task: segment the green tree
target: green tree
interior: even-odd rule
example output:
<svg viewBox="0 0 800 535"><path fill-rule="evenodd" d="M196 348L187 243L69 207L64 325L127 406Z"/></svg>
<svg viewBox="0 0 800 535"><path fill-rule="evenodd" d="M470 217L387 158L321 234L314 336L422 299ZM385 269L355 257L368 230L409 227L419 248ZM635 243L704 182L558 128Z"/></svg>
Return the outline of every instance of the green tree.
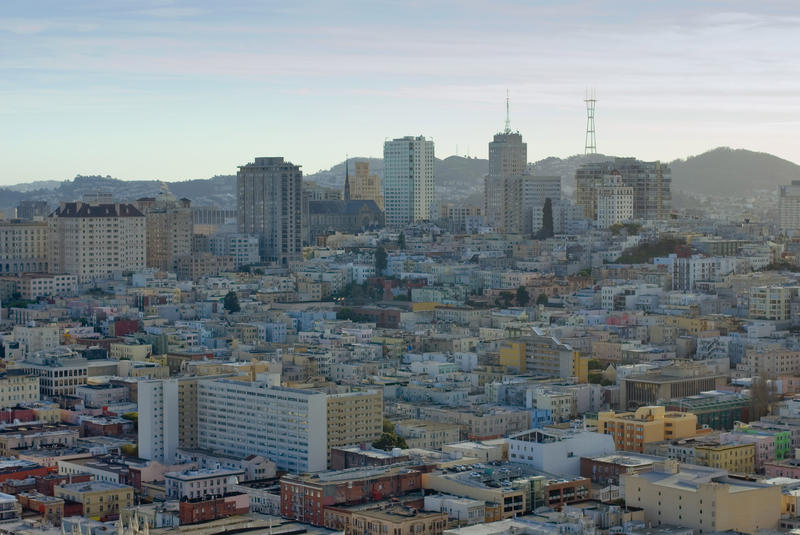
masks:
<svg viewBox="0 0 800 535"><path fill-rule="evenodd" d="M529 293L525 287L521 285L518 288L516 292L516 300L518 305L525 308L530 301L530 297Z"/></svg>
<svg viewBox="0 0 800 535"><path fill-rule="evenodd" d="M398 248L402 250L406 249L406 239L404 234L405 233L401 231L398 237L397 244Z"/></svg>
<svg viewBox="0 0 800 535"><path fill-rule="evenodd" d="M379 246L375 252L375 267L376 275L382 275L387 267L387 253L383 246Z"/></svg>
<svg viewBox="0 0 800 535"><path fill-rule="evenodd" d="M223 305L224 309L230 313L237 312L241 311L239 303L238 296L234 291L229 291L225 296L223 300Z"/></svg>
<svg viewBox="0 0 800 535"><path fill-rule="evenodd" d="M391 432L384 432L379 439L372 444L375 448L388 451L396 447L403 449L409 448L404 438L398 435L393 431Z"/></svg>
<svg viewBox="0 0 800 535"><path fill-rule="evenodd" d="M540 293L537 298L536 300L536 304L539 305L544 305L546 306L549 302L547 295L543 293Z"/></svg>
<svg viewBox="0 0 800 535"><path fill-rule="evenodd" d="M546 239L554 236L554 228L552 206L552 202L550 198L546 198L543 208L542 226L537 235L537 239Z"/></svg>
<svg viewBox="0 0 800 535"><path fill-rule="evenodd" d="M588 361L588 370L602 370L602 364L599 359L593 358Z"/></svg>

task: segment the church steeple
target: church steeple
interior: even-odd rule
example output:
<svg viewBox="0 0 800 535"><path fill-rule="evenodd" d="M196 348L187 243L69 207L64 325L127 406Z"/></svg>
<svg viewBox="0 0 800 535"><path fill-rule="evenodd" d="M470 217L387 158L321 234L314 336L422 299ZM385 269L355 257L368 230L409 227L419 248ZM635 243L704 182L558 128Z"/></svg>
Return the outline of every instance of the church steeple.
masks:
<svg viewBox="0 0 800 535"><path fill-rule="evenodd" d="M350 201L350 194L349 171L349 158L346 154L345 164L346 172L345 176L344 191L344 201Z"/></svg>

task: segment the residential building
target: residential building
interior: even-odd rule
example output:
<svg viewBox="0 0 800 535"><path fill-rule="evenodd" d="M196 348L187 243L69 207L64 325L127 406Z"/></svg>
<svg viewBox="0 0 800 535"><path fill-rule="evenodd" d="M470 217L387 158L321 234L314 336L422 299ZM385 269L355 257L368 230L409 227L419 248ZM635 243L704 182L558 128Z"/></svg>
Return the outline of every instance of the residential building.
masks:
<svg viewBox="0 0 800 535"><path fill-rule="evenodd" d="M140 271L146 267L146 222L144 214L131 204L119 203L100 204L83 202L64 202L49 216L50 239L48 267L51 273L67 273L76 276L81 283L110 278L115 274Z"/></svg>
<svg viewBox="0 0 800 535"><path fill-rule="evenodd" d="M16 217L25 220L40 220L46 217L49 213L49 207L47 201L39 200L23 200L18 203L16 211Z"/></svg>
<svg viewBox="0 0 800 535"><path fill-rule="evenodd" d="M13 285L13 289L12 293L18 293L20 298L27 300L36 301L40 297L70 296L77 294L77 276L66 274L26 273L16 275L10 276L0 276L0 282L7 282Z"/></svg>
<svg viewBox="0 0 800 535"><path fill-rule="evenodd" d="M565 378L575 378L580 382L586 382L588 375L588 359L582 356L570 346L561 342L555 337L546 335L542 330L534 329L531 334L503 341L500 346L500 364L518 373L526 373Z"/></svg>
<svg viewBox="0 0 800 535"><path fill-rule="evenodd" d="M237 269L242 266L253 265L260 263L259 246L259 240L258 236L239 233L220 233L209 236L209 249L214 255L230 257L233 262L233 267Z"/></svg>
<svg viewBox="0 0 800 535"><path fill-rule="evenodd" d="M751 443L728 443L724 444L717 442L698 442L694 448L694 464L725 470L730 473L747 474L751 474L755 472L755 444Z"/></svg>
<svg viewBox="0 0 800 535"><path fill-rule="evenodd" d="M147 243L146 250L146 266L161 270L175 272L178 258L192 253L193 220L189 200L185 199L178 200L170 192L166 184L162 183L162 190L157 198L139 198L134 205L145 215Z"/></svg>
<svg viewBox="0 0 800 535"><path fill-rule="evenodd" d="M747 376L773 377L800 374L800 351L791 350L777 344L746 348L741 361L736 367L737 371Z"/></svg>
<svg viewBox="0 0 800 535"><path fill-rule="evenodd" d="M369 390L327 395L327 454L330 459L330 452L331 448L376 441L382 435L383 417L383 395L381 390Z"/></svg>
<svg viewBox="0 0 800 535"><path fill-rule="evenodd" d="M0 275L34 272L50 272L49 265L48 252L50 241L49 228L47 222L18 219L4 220L0 219Z"/></svg>
<svg viewBox="0 0 800 535"><path fill-rule="evenodd" d="M168 472L164 474L166 496L171 499L194 499L227 494L245 473L240 470L221 469L194 469L175 472Z"/></svg>
<svg viewBox="0 0 800 535"><path fill-rule="evenodd" d="M432 219L435 199L434 182L434 142L422 136L408 136L384 142L384 173L383 184L385 223L388 227L398 229L413 223Z"/></svg>
<svg viewBox="0 0 800 535"><path fill-rule="evenodd" d="M504 219L504 204L506 200L505 183L508 178L525 174L527 166L527 144L523 142L520 132L511 132L509 124L504 131L494 135L493 141L489 143L489 172L485 178L484 189L484 213L487 225L499 230L503 229Z"/></svg>
<svg viewBox="0 0 800 535"><path fill-rule="evenodd" d="M655 442L692 437L697 434L697 416L691 413L681 412L666 412L665 407L653 406L639 407L635 412L619 413L608 411L598 413L598 431L611 435L614 439L616 450L644 453L644 444Z"/></svg>
<svg viewBox="0 0 800 535"><path fill-rule="evenodd" d="M253 162L240 166L237 175L237 214L238 232L258 236L260 241L260 255L263 261L286 264L290 261L299 259L301 255L303 221L305 216L303 210L302 173L299 166L286 161L281 157L257 157Z"/></svg>
<svg viewBox="0 0 800 535"><path fill-rule="evenodd" d="M645 512L645 521L657 526L667 524L690 527L697 533L710 533L731 530L751 534L778 527L781 511L781 487L740 479L730 478L725 470L681 464L680 469L673 460L652 472L637 474L624 474L620 476L625 488L625 502L630 507L642 507Z"/></svg>
<svg viewBox="0 0 800 535"><path fill-rule="evenodd" d="M83 516L104 518L119 515L122 509L133 506L134 488L126 485L104 481L92 481L81 483L62 484L54 486L54 495L65 500L80 503L83 507Z"/></svg>
<svg viewBox="0 0 800 535"><path fill-rule="evenodd" d="M395 422L395 432L405 440L407 445L411 448L419 448L433 450L441 449L444 444L457 442L461 437L461 426L457 424L422 420L409 419Z"/></svg>
<svg viewBox="0 0 800 535"><path fill-rule="evenodd" d="M180 424L186 425L180 417L179 404L179 387L180 381L173 379L153 380L140 381L137 386L138 390L138 413L139 417L138 432L138 454L141 458L153 460L166 464L174 464L176 451L179 445Z"/></svg>
<svg viewBox="0 0 800 535"><path fill-rule="evenodd" d="M541 230L543 219L543 207L548 198L551 202L551 215L552 208L561 198L561 177L537 176L524 174L507 177L503 180L502 230L507 233L519 233L530 234Z"/></svg>
<svg viewBox="0 0 800 535"><path fill-rule="evenodd" d="M800 296L800 286L758 286L749 288L749 317L752 318L781 321L791 320L791 302Z"/></svg>
<svg viewBox="0 0 800 535"><path fill-rule="evenodd" d="M633 188L624 184L621 174L617 172L603 177L602 183L597 189L597 199L596 203L597 209L596 226L601 229L606 229L614 225L631 221L633 217L633 203L634 195Z"/></svg>
<svg viewBox="0 0 800 535"><path fill-rule="evenodd" d="M26 374L23 370L10 368L0 374L0 409L18 406L17 405L38 402L40 399L40 392L39 377Z"/></svg>
<svg viewBox="0 0 800 535"><path fill-rule="evenodd" d="M442 535L447 525L447 514L440 512L419 511L413 508L397 504L387 509L354 511L351 517L351 524L347 535L368 535L378 533L390 533L394 535L416 535L422 533L429 535Z"/></svg>
<svg viewBox="0 0 800 535"><path fill-rule="evenodd" d="M327 396L323 392L271 386L266 383L218 379L199 381L197 398L198 416L198 446L203 449L217 450L225 454L243 456L253 454L265 456L276 463L278 469L297 473L318 471L326 469L328 456ZM369 429L373 429L372 422L368 422Z"/></svg>

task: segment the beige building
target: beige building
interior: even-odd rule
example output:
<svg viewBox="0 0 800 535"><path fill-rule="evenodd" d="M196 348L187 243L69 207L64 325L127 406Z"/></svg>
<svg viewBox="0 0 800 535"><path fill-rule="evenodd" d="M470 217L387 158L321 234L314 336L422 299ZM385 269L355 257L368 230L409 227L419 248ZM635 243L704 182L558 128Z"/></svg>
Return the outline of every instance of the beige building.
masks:
<svg viewBox="0 0 800 535"><path fill-rule="evenodd" d="M729 472L743 474L751 474L755 472L755 443L731 443L727 444L713 443L702 443L696 445L694 449L694 463L703 466L726 470Z"/></svg>
<svg viewBox="0 0 800 535"><path fill-rule="evenodd" d="M58 485L54 486L54 496L69 501L77 502L83 504L83 516L90 518L98 518L113 515L118 515L122 509L133 506L134 487L106 481L92 481L88 482Z"/></svg>
<svg viewBox="0 0 800 535"><path fill-rule="evenodd" d="M383 396L381 390L370 390L366 391L327 395L327 430L328 456L330 461L330 449L334 447L353 445L365 442L370 443L378 439L382 435L383 413Z"/></svg>
<svg viewBox="0 0 800 535"><path fill-rule="evenodd" d="M140 211L145 214L147 236L146 259L146 266L155 268L165 271L175 271L177 266L177 259L192 252L191 248L193 228L193 222L189 199L176 199L169 191L166 184L162 184L162 190L158 198L142 198L137 200L135 204Z"/></svg>
<svg viewBox="0 0 800 535"><path fill-rule="evenodd" d="M663 406L647 406L638 408L635 412L617 413L613 411L598 412L598 431L612 435L617 450L644 453L644 445L649 443L693 437L697 434L697 415L686 412L667 412Z"/></svg>
<svg viewBox="0 0 800 535"><path fill-rule="evenodd" d="M762 319L782 321L791 319L790 305L792 300L796 298L800 295L800 286L758 286L749 289L749 317Z"/></svg>
<svg viewBox="0 0 800 535"><path fill-rule="evenodd" d="M13 219L11 220L0 220L0 275L30 272L48 272L48 246L49 230L46 222L30 221Z"/></svg>
<svg viewBox="0 0 800 535"><path fill-rule="evenodd" d="M152 345L148 344L135 344L113 343L110 346L109 356L113 359L120 360L143 361L152 354Z"/></svg>
<svg viewBox="0 0 800 535"><path fill-rule="evenodd" d="M375 510L353 511L350 523L345 531L345 535L361 535L380 534L403 535L442 535L447 525L448 519L446 513L438 512L428 512L418 511L412 508L403 506L399 504L387 509Z"/></svg>
<svg viewBox="0 0 800 535"><path fill-rule="evenodd" d="M413 419L408 419L399 421L395 423L395 432L400 436L404 438L409 448L418 448L436 450L441 449L443 445L450 443L454 443L460 440L461 432L461 426L457 424Z"/></svg>
<svg viewBox="0 0 800 535"><path fill-rule="evenodd" d="M146 253L146 234L145 217L133 204L113 203L64 202L48 219L50 231L50 245L48 249L48 266L51 273L68 273L76 276L79 282L90 282L97 279L104 279L116 273L139 271L145 267Z"/></svg>
<svg viewBox="0 0 800 535"><path fill-rule="evenodd" d="M800 373L800 351L793 351L779 345L770 345L770 346L759 348L750 348L746 349L741 361L737 366L737 371L744 375L757 375L767 377L785 376L788 375L792 376Z"/></svg>
<svg viewBox="0 0 800 535"><path fill-rule="evenodd" d="M0 408L14 407L22 403L29 403L38 402L40 398L39 381L39 377L26 375L22 370L14 369L10 369L5 372L0 374Z"/></svg>
<svg viewBox="0 0 800 535"><path fill-rule="evenodd" d="M656 465L654 472L638 474L620 474L621 485L625 490L625 503L631 507L642 507L645 512L645 521L655 526L667 524L690 527L697 533L723 532L729 530L753 534L759 531L777 528L780 520L782 491L780 487L744 480L730 478L724 470L688 465L679 465L674 461Z"/></svg>
<svg viewBox="0 0 800 535"><path fill-rule="evenodd" d="M350 200L374 200L382 212L384 209L384 201L380 177L375 174L369 174L369 161L359 162L354 163L355 169L355 174L349 177L349 192Z"/></svg>

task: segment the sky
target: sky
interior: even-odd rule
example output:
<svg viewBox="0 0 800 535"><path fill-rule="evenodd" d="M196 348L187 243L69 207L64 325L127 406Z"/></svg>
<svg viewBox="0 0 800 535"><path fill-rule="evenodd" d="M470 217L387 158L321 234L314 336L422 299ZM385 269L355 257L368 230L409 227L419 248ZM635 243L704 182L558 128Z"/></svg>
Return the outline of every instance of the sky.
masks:
<svg viewBox="0 0 800 535"><path fill-rule="evenodd" d="M345 155L381 157L384 139L421 134L434 139L438 158L455 154L486 157L491 136L504 127L506 90L510 93L511 126L527 140L529 160L583 153L586 118L584 99L588 87L595 90L597 150L602 153L668 161L723 146L763 151L800 163L800 5L794 0L487 1L403 0L336 1L4 0L0 3L0 185L95 174L131 179L183 180L232 173L256 156L283 156L311 173L344 160Z"/></svg>

